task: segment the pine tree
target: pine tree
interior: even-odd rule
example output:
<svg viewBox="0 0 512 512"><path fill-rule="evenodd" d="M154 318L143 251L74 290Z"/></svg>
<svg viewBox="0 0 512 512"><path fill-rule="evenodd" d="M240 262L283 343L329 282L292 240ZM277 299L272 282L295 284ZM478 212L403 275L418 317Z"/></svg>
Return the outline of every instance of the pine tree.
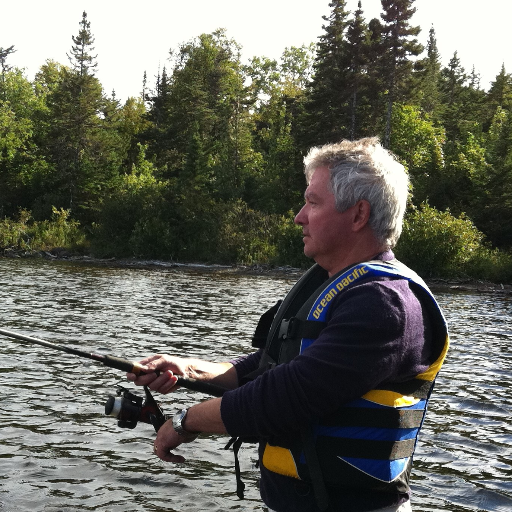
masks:
<svg viewBox="0 0 512 512"><path fill-rule="evenodd" d="M463 94L466 87L467 77L465 70L461 65L457 52L455 51L447 66L441 72L441 93L444 106L442 122L446 130L448 140L453 141L459 138L460 133L459 129L461 120L465 118L462 115L462 110Z"/></svg>
<svg viewBox="0 0 512 512"><path fill-rule="evenodd" d="M487 165L484 171L475 175L475 192L472 197L470 214L478 228L482 230L493 244L504 249L512 250L512 113L498 105L485 138L486 142L485 155Z"/></svg>
<svg viewBox="0 0 512 512"><path fill-rule="evenodd" d="M406 90L405 83L412 73L412 64L410 57L418 56L424 49L418 42L416 38L420 31L420 27L413 27L408 23L417 9L411 6L415 0L381 0L383 11L381 17L384 22L382 43L385 50L384 59L384 70L386 78L388 91L387 102L386 123L384 137L384 146L389 147L390 138L392 111L394 102L400 99Z"/></svg>
<svg viewBox="0 0 512 512"><path fill-rule="evenodd" d="M71 50L71 54L67 54L69 60L72 65L74 70L78 72L81 77L87 74L93 75L97 65L96 61L97 55L91 55L90 52L94 50L93 44L95 40L90 31L90 23L87 19L87 13L84 11L82 15L82 19L80 23L80 29L77 36L72 36L73 45Z"/></svg>
<svg viewBox="0 0 512 512"><path fill-rule="evenodd" d="M157 84L157 93L152 100L149 115L155 127L146 136L154 141L151 148L159 169L164 171L166 178L175 178L182 175L189 149L201 146L201 150L208 165L196 170L205 174L204 179L198 176L193 179L197 183L204 183L210 194L219 197L236 197L242 191L246 163L249 153L248 140L245 135L247 114L244 106L247 100L238 47L235 42L226 38L224 31L220 30L210 34L203 34L197 38L180 46L177 51L172 52L173 68L170 78L165 71Z"/></svg>
<svg viewBox="0 0 512 512"><path fill-rule="evenodd" d="M314 144L332 142L348 137L350 124L349 107L351 92L347 90L347 76L349 69L348 46L345 39L346 31L349 24L345 0L336 0L328 4L332 10L330 16L322 18L328 23L321 27L324 31L317 46L317 54L313 68L313 78L309 88L309 92L306 107L307 117L305 121L305 134L303 143L306 147Z"/></svg>
<svg viewBox="0 0 512 512"><path fill-rule="evenodd" d="M487 97L488 108L493 116L499 106L508 110L512 110L512 75L506 72L505 66L502 65L500 72L491 84Z"/></svg>
<svg viewBox="0 0 512 512"><path fill-rule="evenodd" d="M56 166L52 188L47 197L47 208L53 205L70 209L75 217L87 223L92 222L101 194L105 192L118 169L114 163L118 158L108 149L111 145L110 130L104 130L104 112L108 104L104 97L101 84L92 72L96 66L95 59L90 53L94 39L90 31L90 24L84 11L78 36L72 36L73 46L69 56L73 69L62 68L59 83L47 98L52 121L48 135L47 146L49 150L49 158Z"/></svg>
<svg viewBox="0 0 512 512"><path fill-rule="evenodd" d="M16 51L15 49L14 51L14 46L13 45L9 47L4 49L5 48L0 47L0 63L2 74L3 75L12 68L10 67L12 66L8 66L6 62L9 55L10 55Z"/></svg>
<svg viewBox="0 0 512 512"><path fill-rule="evenodd" d="M143 103L145 103L147 98L147 76L146 71L144 71L142 85L142 89L141 96Z"/></svg>
<svg viewBox="0 0 512 512"><path fill-rule="evenodd" d="M368 28L363 17L363 12L360 0L359 0L357 9L347 29L347 45L348 43L349 70L348 83L351 94L350 103L350 123L349 136L351 140L354 140L358 134L357 126L358 102L362 98L360 94L364 88L367 75L367 65L369 57L370 39Z"/></svg>
<svg viewBox="0 0 512 512"><path fill-rule="evenodd" d="M368 62L366 72L365 97L368 107L362 120L364 124L364 129L363 133L373 136L384 132L384 124L385 120L382 114L385 110L386 74L385 65L385 56L386 50L383 39L383 26L379 19L375 18L368 23L369 42L368 51Z"/></svg>
<svg viewBox="0 0 512 512"><path fill-rule="evenodd" d="M428 114L436 121L439 117L439 111L441 104L441 97L439 87L441 67L441 60L437 44L434 27L432 26L429 31L429 38L427 44L427 56L423 63L424 69L420 80L422 95L420 104L424 111Z"/></svg>

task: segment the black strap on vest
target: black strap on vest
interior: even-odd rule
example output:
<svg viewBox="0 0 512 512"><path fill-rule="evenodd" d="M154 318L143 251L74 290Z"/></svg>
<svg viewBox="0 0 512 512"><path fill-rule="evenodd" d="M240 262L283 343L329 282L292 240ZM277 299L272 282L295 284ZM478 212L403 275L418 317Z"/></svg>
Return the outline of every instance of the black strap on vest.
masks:
<svg viewBox="0 0 512 512"><path fill-rule="evenodd" d="M314 493L318 508L322 512L328 511L329 506L329 499L316 448L315 443L315 439L312 428L309 426L305 426L300 430L304 454L308 468Z"/></svg>
<svg viewBox="0 0 512 512"><path fill-rule="evenodd" d="M242 481L239 461L238 454L244 438L238 437L232 437L227 444L224 449L229 450L232 445L233 449L235 462L235 474L237 486L236 492L238 497L241 499L244 499L245 483Z"/></svg>
<svg viewBox="0 0 512 512"><path fill-rule="evenodd" d="M371 408L371 415L368 408L346 406L342 409L322 418L320 425L330 427L359 427L364 424L365 427L394 429L401 428L420 428L425 413L424 409L415 409L409 410L389 408L382 409L376 408Z"/></svg>
<svg viewBox="0 0 512 512"><path fill-rule="evenodd" d="M329 448L341 458L345 457L349 458L353 457L358 458L378 459L383 460L396 460L412 456L414 449L416 438L399 441L390 441L331 437L327 438L323 437L318 439L317 444L329 443ZM305 460L309 463L307 456Z"/></svg>

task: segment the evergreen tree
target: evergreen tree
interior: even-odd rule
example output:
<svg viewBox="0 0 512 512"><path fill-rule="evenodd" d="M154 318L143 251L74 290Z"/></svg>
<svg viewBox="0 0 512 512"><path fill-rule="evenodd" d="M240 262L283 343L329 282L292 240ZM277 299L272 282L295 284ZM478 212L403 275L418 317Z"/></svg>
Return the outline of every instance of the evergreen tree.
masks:
<svg viewBox="0 0 512 512"><path fill-rule="evenodd" d="M444 110L442 122L446 129L447 137L450 141L455 141L460 135L459 127L462 116L464 93L466 86L467 76L463 67L462 67L456 50L447 67L442 70L441 75L441 90L444 106Z"/></svg>
<svg viewBox="0 0 512 512"><path fill-rule="evenodd" d="M383 11L381 17L384 22L382 30L382 41L385 52L383 58L384 70L387 84L387 100L386 123L383 143L387 147L389 146L390 138L392 111L394 102L403 99L404 94L407 90L406 83L412 72L412 64L410 57L418 56L424 49L418 42L416 38L420 31L420 26L412 27L409 23L412 16L416 11L416 7L411 7L415 0L381 0Z"/></svg>
<svg viewBox="0 0 512 512"><path fill-rule="evenodd" d="M384 133L385 117L382 115L385 110L387 88L386 83L385 56L386 50L383 38L383 26L379 19L375 18L368 23L369 42L368 53L368 62L366 72L366 83L364 96L368 106L363 119L363 133L371 136Z"/></svg>
<svg viewBox="0 0 512 512"><path fill-rule="evenodd" d="M147 98L147 75L145 70L143 76L142 88L141 97L144 104Z"/></svg>
<svg viewBox="0 0 512 512"><path fill-rule="evenodd" d="M50 211L51 206L64 207L70 210L75 217L86 223L93 222L96 209L118 171L118 158L111 149L111 131L104 129L110 120L104 121L105 113L112 116L108 111L101 84L93 73L96 66L95 59L90 53L94 39L90 31L90 24L84 11L78 36L72 37L73 43L70 59L73 69L61 68L58 84L47 97L51 121L47 143L50 161L55 164L55 173L41 204L42 211Z"/></svg>
<svg viewBox="0 0 512 512"><path fill-rule="evenodd" d="M422 94L420 102L421 106L426 113L431 116L434 121L440 120L441 111L441 94L439 89L441 68L441 59L437 45L434 27L432 26L429 31L429 36L427 44L427 56L423 63L424 68L421 74L420 85Z"/></svg>
<svg viewBox="0 0 512 512"><path fill-rule="evenodd" d="M361 111L361 117L364 117L364 111L359 104L361 101L361 93L365 85L367 74L367 64L369 59L370 39L368 28L364 20L360 0L358 6L353 18L350 22L347 29L347 39L349 64L348 87L351 93L350 104L350 120L349 139L354 140L359 134L357 126L358 111Z"/></svg>
<svg viewBox="0 0 512 512"><path fill-rule="evenodd" d="M93 44L95 40L90 30L90 23L87 19L87 13L84 11L82 15L82 20L80 23L80 29L77 36L72 36L73 44L71 54L67 54L69 60L74 70L78 72L81 77L87 74L94 74L93 72L97 66L96 58L98 56L89 54L94 50Z"/></svg>
<svg viewBox="0 0 512 512"><path fill-rule="evenodd" d="M14 51L14 44L9 47L4 49L5 48L0 47L0 64L2 71L2 75L3 75L12 68L10 67L12 66L8 66L6 62L9 55L10 55L16 51L15 49Z"/></svg>
<svg viewBox="0 0 512 512"><path fill-rule="evenodd" d="M347 88L347 75L349 71L349 51L345 36L349 23L345 0L336 0L328 4L332 8L330 16L322 18L328 23L322 26L323 33L317 46L317 54L313 68L313 78L309 88L308 99L306 105L307 117L304 121L305 134L303 143L305 147L320 143L335 142L343 138L348 138L351 120L349 116L350 108L351 92Z"/></svg>
<svg viewBox="0 0 512 512"><path fill-rule="evenodd" d="M486 107L488 123L493 118L498 108L501 107L507 110L512 110L512 75L506 72L505 66L502 65L500 72L491 84L486 100Z"/></svg>

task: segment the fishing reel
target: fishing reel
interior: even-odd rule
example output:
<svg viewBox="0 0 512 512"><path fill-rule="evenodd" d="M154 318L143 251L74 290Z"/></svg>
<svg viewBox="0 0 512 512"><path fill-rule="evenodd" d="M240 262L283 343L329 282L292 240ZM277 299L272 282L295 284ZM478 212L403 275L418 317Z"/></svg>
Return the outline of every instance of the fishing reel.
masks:
<svg viewBox="0 0 512 512"><path fill-rule="evenodd" d="M134 394L122 386L118 386L116 396L109 396L105 405L105 415L118 419L118 426L122 428L127 428L131 429L135 428L138 422L150 423L158 433L159 428L172 416L165 415L160 407L153 397L147 386L144 386L145 394L145 398Z"/></svg>

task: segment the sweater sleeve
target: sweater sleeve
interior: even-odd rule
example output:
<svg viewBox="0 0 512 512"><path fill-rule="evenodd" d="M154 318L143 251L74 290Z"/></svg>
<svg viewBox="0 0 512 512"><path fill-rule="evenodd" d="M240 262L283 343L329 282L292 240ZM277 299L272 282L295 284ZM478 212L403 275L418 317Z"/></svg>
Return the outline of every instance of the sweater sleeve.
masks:
<svg viewBox="0 0 512 512"><path fill-rule="evenodd" d="M230 435L248 435L266 438L285 435L291 431L297 430L297 426L334 411L342 404L363 395L381 382L405 380L428 368L429 351L425 346L424 325L421 305L404 280L369 281L355 286L335 299L331 309L331 315L326 327L312 345L288 363L282 364L241 387L224 395L221 404L221 416Z"/></svg>
<svg viewBox="0 0 512 512"><path fill-rule="evenodd" d="M258 350L258 351L245 356L240 357L230 361L234 365L237 375L239 383L243 378L245 376L258 368L262 353L262 349Z"/></svg>

